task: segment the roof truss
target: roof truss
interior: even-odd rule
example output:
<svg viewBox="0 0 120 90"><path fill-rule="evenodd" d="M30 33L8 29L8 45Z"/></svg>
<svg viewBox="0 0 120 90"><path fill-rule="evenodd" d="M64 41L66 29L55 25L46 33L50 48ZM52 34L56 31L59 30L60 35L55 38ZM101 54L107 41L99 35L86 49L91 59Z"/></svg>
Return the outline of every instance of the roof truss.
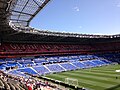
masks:
<svg viewBox="0 0 120 90"><path fill-rule="evenodd" d="M12 1L11 6L15 6L13 7L8 8L10 9L10 17L9 18L12 23L12 21L17 23L16 24L16 25L25 26L29 26L30 21L37 15L35 14L39 14L37 13L42 10L42 8L51 0L12 0L13 2Z"/></svg>

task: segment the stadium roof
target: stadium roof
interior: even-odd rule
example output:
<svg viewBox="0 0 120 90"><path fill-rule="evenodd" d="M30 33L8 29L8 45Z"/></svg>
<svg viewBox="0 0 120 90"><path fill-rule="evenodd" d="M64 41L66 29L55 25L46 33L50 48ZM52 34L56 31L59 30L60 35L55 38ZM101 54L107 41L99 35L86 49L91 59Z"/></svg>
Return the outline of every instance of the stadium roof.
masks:
<svg viewBox="0 0 120 90"><path fill-rule="evenodd" d="M42 8L51 0L15 0L17 1L13 0L13 3L15 3L13 7L12 9L11 7L11 14L10 19L12 22L13 23L18 25L22 25L27 26L29 25L29 23L37 13L41 10L42 10Z"/></svg>
<svg viewBox="0 0 120 90"><path fill-rule="evenodd" d="M10 12L8 13L9 15L8 20L9 20L13 23L18 26L18 25L21 26L21 25L24 26L29 26L29 23L38 12L51 0L0 0L1 5L0 5L1 7L0 8L6 9L5 10L6 12Z"/></svg>

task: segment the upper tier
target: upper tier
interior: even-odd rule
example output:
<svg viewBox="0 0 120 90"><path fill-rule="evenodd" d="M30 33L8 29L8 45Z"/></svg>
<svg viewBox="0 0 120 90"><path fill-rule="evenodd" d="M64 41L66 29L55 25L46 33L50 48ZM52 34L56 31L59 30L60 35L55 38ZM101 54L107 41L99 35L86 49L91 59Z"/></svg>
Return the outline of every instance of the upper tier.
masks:
<svg viewBox="0 0 120 90"><path fill-rule="evenodd" d="M29 27L29 23L36 15L50 0L0 0L0 42L31 42L54 43L85 43L104 42L109 41L113 41L115 40L120 41L120 34L116 35L94 35L82 34L72 33L54 32L50 31L38 30Z"/></svg>

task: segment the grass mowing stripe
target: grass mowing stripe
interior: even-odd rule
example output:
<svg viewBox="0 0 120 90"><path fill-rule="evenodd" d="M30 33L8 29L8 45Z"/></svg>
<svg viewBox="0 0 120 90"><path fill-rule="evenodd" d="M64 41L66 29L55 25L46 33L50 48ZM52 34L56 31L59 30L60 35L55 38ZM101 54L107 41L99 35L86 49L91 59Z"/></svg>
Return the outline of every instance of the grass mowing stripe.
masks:
<svg viewBox="0 0 120 90"><path fill-rule="evenodd" d="M115 70L119 68L109 68L103 67L105 68L98 67L100 68L91 68L95 70L97 69L98 71L99 69L102 70L100 69L105 70Z"/></svg>
<svg viewBox="0 0 120 90"><path fill-rule="evenodd" d="M64 75L72 77L73 77L77 78L75 77L79 78L83 78L88 80L92 80L98 82L99 82L107 84L111 84L111 85L119 83L119 82L120 81L116 82L109 80L111 79L99 77L87 75L86 74L82 75L73 73L62 73L58 75Z"/></svg>
<svg viewBox="0 0 120 90"><path fill-rule="evenodd" d="M113 87L119 84L117 83L120 83L120 80L118 79L114 79L113 77L117 75L118 76L120 76L120 73L116 73L115 70L119 70L120 69L120 65L108 65L110 66L97 67L89 69L84 69L73 71L69 71L56 74L47 75L47 77L54 79L59 80L64 82L65 80L65 78L74 78L78 79L79 86L81 86L89 88L96 90L104 90L108 88ZM108 74L108 78L109 78L111 78L107 80L107 82L101 78L101 77L105 78L106 76L106 79ZM96 80L98 76L98 78L100 77L101 79L101 81L97 80ZM117 88L113 90L120 90L120 87ZM62 73L67 73L64 75L62 75ZM78 75L80 72L82 76ZM95 76L95 78L93 77L91 76ZM76 75L71 75L74 74ZM90 74L89 72L90 70ZM109 84L108 82L109 80ZM104 74L104 77L103 76ZM83 77L84 76L86 77Z"/></svg>
<svg viewBox="0 0 120 90"><path fill-rule="evenodd" d="M67 75L58 75L54 74L53 76L57 77L55 76L60 77L69 78L67 77L72 78L74 78L79 80L79 83L84 83L84 84L87 83L87 84L95 86L104 88L109 87L114 85L112 84L107 84L99 82L92 80L81 78L71 76ZM82 84L80 84L80 85L81 85Z"/></svg>
<svg viewBox="0 0 120 90"><path fill-rule="evenodd" d="M95 84L95 82L87 80L86 80L79 78L78 77L79 82L78 80L79 87L83 86L81 87L94 88L92 89L97 88L101 88L101 90L104 90L102 89L107 88L105 87L99 86ZM65 76L54 74L55 75L46 76L53 79L59 80L64 82L66 77L67 79L68 77L69 76ZM71 78L70 76L69 78ZM61 78L61 79L60 80L60 78Z"/></svg>
<svg viewBox="0 0 120 90"><path fill-rule="evenodd" d="M104 71L115 71L117 69L109 69L105 68L101 70ZM97 68L99 69L95 68L97 69L91 68L93 70L100 70L102 69Z"/></svg>
<svg viewBox="0 0 120 90"><path fill-rule="evenodd" d="M82 69L83 72L88 71L88 72L91 71L94 73L95 72L105 73L110 74L118 74L119 76L119 73L118 73L114 71L115 72L107 71L95 70L90 70L86 69L83 71Z"/></svg>
<svg viewBox="0 0 120 90"><path fill-rule="evenodd" d="M96 72L94 73L91 71L87 72L89 71L84 72L79 70L80 71L74 71L74 73L84 74L91 75L99 76L104 77L115 78L116 76L119 77L120 75L116 74L118 75L114 74L109 74Z"/></svg>
<svg viewBox="0 0 120 90"><path fill-rule="evenodd" d="M82 78L75 76L77 77L75 77L71 75L64 75L58 74L60 75L54 74L53 76L59 77L63 76L61 77L68 78L72 78L77 79L83 82L88 83L88 84L97 86L102 85L102 87L110 86L114 84L107 84L95 81L90 79L86 79L81 77Z"/></svg>
<svg viewBox="0 0 120 90"><path fill-rule="evenodd" d="M109 69L116 69L120 67L119 63L118 65L109 65L101 66L100 69L108 68ZM98 67L93 68L96 69Z"/></svg>
<svg viewBox="0 0 120 90"><path fill-rule="evenodd" d="M110 65L106 66L102 66L98 68L99 67L92 68L95 69L103 69L101 70L106 69L112 70L119 69L120 67L120 65L115 65L117 66L113 65ZM113 67L114 66L116 67Z"/></svg>
<svg viewBox="0 0 120 90"><path fill-rule="evenodd" d="M78 73L80 74L76 73L65 72L60 74L66 74L70 75L68 74L74 75L80 77L82 77L93 78L97 80L107 82L105 83L110 83L115 84L120 83L120 81L116 80L115 76L114 78L106 77L108 76L104 77L93 75L86 74Z"/></svg>
<svg viewBox="0 0 120 90"><path fill-rule="evenodd" d="M104 70L107 71L114 71L118 69L120 69L120 65L114 65L114 68L113 65L108 65L110 66L104 66L97 68L99 67L91 68L94 70L101 70L101 68L103 72Z"/></svg>

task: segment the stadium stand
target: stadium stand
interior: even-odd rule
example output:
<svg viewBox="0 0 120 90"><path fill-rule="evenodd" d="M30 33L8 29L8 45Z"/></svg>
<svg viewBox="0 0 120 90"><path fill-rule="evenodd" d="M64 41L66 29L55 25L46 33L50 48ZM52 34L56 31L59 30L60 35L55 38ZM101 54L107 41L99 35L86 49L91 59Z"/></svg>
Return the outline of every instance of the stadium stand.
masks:
<svg viewBox="0 0 120 90"><path fill-rule="evenodd" d="M81 62L73 62L72 64L81 69L84 68L86 68L86 65Z"/></svg>
<svg viewBox="0 0 120 90"><path fill-rule="evenodd" d="M41 90L45 89L43 90L49 90L47 89L51 90L56 89L57 90L61 90L55 86L50 84L47 82L40 81L32 78L30 77L26 77L26 78L22 76L19 75L19 77L17 76L6 75L5 73L1 72L0 75L0 89L3 90L37 90L35 89L39 90L37 89Z"/></svg>
<svg viewBox="0 0 120 90"><path fill-rule="evenodd" d="M64 63L60 65L65 68L67 70L73 70L78 69L70 63Z"/></svg>
<svg viewBox="0 0 120 90"><path fill-rule="evenodd" d="M56 64L51 64L53 65L47 65L47 68L52 72L59 72L64 71L64 67L63 69L60 65Z"/></svg>
<svg viewBox="0 0 120 90"><path fill-rule="evenodd" d="M32 67L41 75L43 75L49 73L51 72L44 66L38 66L36 67Z"/></svg>
<svg viewBox="0 0 120 90"><path fill-rule="evenodd" d="M107 61L109 60L100 57L100 58L94 55L93 56L87 55L75 55L77 56L73 55L75 56L59 56L59 58L55 56L56 57L51 56L42 58L28 59L21 58L21 60L17 60L17 63L16 61L12 61L12 64L10 61L13 59L9 60L11 59L6 59L7 64L6 65L3 61L3 63L1 63L1 71L2 69L4 70L8 70L12 69L16 71L17 68L17 71L26 73L34 75L42 75L51 73L56 72L56 73L59 72L71 70L81 69L84 68L88 68L100 66L112 64L112 61ZM57 60L55 59L58 58ZM55 60L54 62L52 61ZM33 61L31 61L32 59ZM34 61L34 65L33 64Z"/></svg>
<svg viewBox="0 0 120 90"><path fill-rule="evenodd" d="M1 57L0 55L1 58L7 56L9 57L24 56L24 54L28 55L28 56L49 55L54 54L52 55L67 54L77 54L84 53L82 54L87 53L100 53L101 51L104 52L112 52L116 51L120 49L120 43L106 43L104 44L105 43L96 44L91 46L87 45L71 45L73 46L69 45L61 44L62 45L58 44L60 45L56 44L52 45L53 44L31 44L33 43L29 44L31 43L27 44L25 44L19 43L21 44L15 43L13 44L2 44L2 46L0 46L2 48L0 53ZM93 58L92 56L88 56L88 57L81 56L81 60L83 58ZM57 49L54 49L54 47L57 47ZM52 48L49 47L53 46L52 47ZM75 47L77 46L78 48ZM108 45L110 44L110 46ZM105 47L107 48L104 48Z"/></svg>

